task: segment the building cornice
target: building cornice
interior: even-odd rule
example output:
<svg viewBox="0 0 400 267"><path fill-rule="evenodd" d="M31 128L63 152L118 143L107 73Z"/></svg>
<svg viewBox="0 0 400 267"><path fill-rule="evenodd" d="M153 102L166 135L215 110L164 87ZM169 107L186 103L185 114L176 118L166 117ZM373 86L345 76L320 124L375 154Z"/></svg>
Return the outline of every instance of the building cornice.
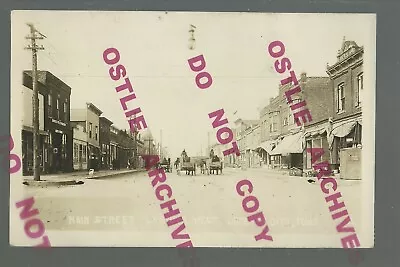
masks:
<svg viewBox="0 0 400 267"><path fill-rule="evenodd" d="M96 113L96 115L100 116L103 112L93 104L89 102L86 103L88 109L89 109Z"/></svg>

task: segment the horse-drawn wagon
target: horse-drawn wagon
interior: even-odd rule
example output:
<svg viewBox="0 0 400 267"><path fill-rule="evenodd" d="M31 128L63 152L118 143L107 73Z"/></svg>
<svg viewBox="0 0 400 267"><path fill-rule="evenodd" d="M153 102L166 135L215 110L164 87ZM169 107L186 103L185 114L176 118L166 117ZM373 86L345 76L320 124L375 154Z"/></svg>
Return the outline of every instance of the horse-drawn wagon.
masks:
<svg viewBox="0 0 400 267"><path fill-rule="evenodd" d="M159 164L161 168L163 168L165 172L172 172L172 166L171 166L169 161L165 159L161 162L159 163L161 164Z"/></svg>
<svg viewBox="0 0 400 267"><path fill-rule="evenodd" d="M214 174L215 171L218 176L219 171L222 175L222 162L219 157L215 156L210 160L209 167L209 169L210 173Z"/></svg>
<svg viewBox="0 0 400 267"><path fill-rule="evenodd" d="M187 175L191 174L192 175L196 175L196 164L193 159L192 159L189 157L182 157L180 161L180 167L177 171L178 175L180 175L180 171L185 171Z"/></svg>

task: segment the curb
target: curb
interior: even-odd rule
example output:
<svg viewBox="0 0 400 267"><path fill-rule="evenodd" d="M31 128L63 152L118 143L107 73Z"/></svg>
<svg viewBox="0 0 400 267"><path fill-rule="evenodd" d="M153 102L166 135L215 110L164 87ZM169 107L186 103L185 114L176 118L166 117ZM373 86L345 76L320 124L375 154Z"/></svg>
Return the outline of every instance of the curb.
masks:
<svg viewBox="0 0 400 267"><path fill-rule="evenodd" d="M121 173L107 174L109 175L95 176L92 177L88 176L87 176L82 179L92 179L90 180L106 178L111 178L115 176L125 175L137 173L146 171L144 170L135 170L133 171L132 171Z"/></svg>
<svg viewBox="0 0 400 267"><path fill-rule="evenodd" d="M23 184L27 186L35 186L40 187L47 186L61 186L80 185L85 183L82 181L71 180L59 181L49 181L43 180L39 181L29 180L24 180Z"/></svg>

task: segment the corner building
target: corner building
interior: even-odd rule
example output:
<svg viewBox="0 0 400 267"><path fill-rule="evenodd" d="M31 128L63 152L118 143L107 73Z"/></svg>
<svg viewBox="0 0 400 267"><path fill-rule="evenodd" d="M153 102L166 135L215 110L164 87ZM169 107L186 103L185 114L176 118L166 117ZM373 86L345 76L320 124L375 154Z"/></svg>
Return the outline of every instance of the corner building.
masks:
<svg viewBox="0 0 400 267"><path fill-rule="evenodd" d="M331 79L333 84L333 119L329 126L328 139L328 143L331 150L331 164L335 172L340 172L340 178L345 179L361 179L361 161L362 139L362 99L364 88L363 59L364 48L357 45L356 41L349 41L343 40L342 46L337 55L337 62L332 65L327 65L327 73Z"/></svg>
<svg viewBox="0 0 400 267"><path fill-rule="evenodd" d="M38 71L39 111L39 140L40 166L42 173L72 172L73 168L72 147L73 141L73 134L70 122L70 102L71 88L49 71ZM32 87L32 75L31 71L23 71L23 84L24 88L23 93L24 111L22 137L23 169L23 175L29 175L33 173L33 137L32 108L32 98L33 94Z"/></svg>

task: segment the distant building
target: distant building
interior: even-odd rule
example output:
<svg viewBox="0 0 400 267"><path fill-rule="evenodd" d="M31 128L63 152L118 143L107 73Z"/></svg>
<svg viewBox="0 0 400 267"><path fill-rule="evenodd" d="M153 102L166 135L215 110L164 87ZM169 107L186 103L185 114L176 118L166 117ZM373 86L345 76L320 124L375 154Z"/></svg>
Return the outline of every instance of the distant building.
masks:
<svg viewBox="0 0 400 267"><path fill-rule="evenodd" d="M280 136L282 132L282 123L281 110L283 102L283 99L278 96L274 98L270 98L268 105L263 108L260 112L260 139L259 152L263 163L272 168L272 167L276 165L279 157L271 156L272 149L276 146L278 136Z"/></svg>
<svg viewBox="0 0 400 267"><path fill-rule="evenodd" d="M261 140L261 129L259 124L259 120L248 120L238 119L235 121L238 147L240 151L240 156L237 161L239 161L241 166L246 167L253 167L253 165L259 165L259 155L256 151Z"/></svg>
<svg viewBox="0 0 400 267"><path fill-rule="evenodd" d="M38 71L38 78L39 102L39 122L40 146L39 151L41 160L40 161L41 171L45 173L68 172L72 171L73 157L72 145L73 141L73 134L70 123L70 100L71 88L58 78L48 71ZM32 98L33 94L32 87L32 76L31 71L23 71L23 84L24 88L23 93L24 111L22 137L23 167L23 175L32 174L33 170L33 149Z"/></svg>
<svg viewBox="0 0 400 267"><path fill-rule="evenodd" d="M73 123L74 131L78 131L76 125L80 125L85 135L83 142L87 142L86 143L87 165L87 169L94 169L96 170L100 168L100 147L99 132L100 120L99 118L102 113L103 112L91 103L86 103L86 108L82 109L71 109L71 123ZM75 138L74 143L79 146L82 142ZM74 145L75 149L77 147ZM73 150L76 151L76 149Z"/></svg>
<svg viewBox="0 0 400 267"><path fill-rule="evenodd" d="M113 169L117 169L120 168L118 163L119 161L119 142L118 137L119 129L117 128L113 125L111 125L110 128L110 156L112 167Z"/></svg>
<svg viewBox="0 0 400 267"><path fill-rule="evenodd" d="M111 152L110 137L111 131L110 127L114 123L105 117L100 117L99 119L100 131L99 142L101 155L100 156L100 168L103 169L110 169L112 165L111 158Z"/></svg>

